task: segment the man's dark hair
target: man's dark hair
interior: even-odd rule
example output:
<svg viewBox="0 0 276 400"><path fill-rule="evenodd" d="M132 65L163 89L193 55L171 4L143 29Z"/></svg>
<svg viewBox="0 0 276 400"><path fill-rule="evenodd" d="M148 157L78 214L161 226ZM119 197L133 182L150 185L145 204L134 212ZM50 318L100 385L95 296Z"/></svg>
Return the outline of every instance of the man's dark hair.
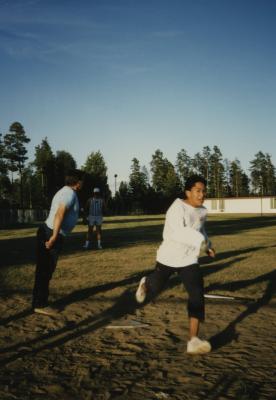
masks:
<svg viewBox="0 0 276 400"><path fill-rule="evenodd" d="M185 181L184 192L184 197L185 195L185 191L190 191L194 185L198 182L200 182L207 186L207 182L205 178L202 176L194 174L187 178L186 183Z"/></svg>
<svg viewBox="0 0 276 400"><path fill-rule="evenodd" d="M65 185L72 186L76 184L80 181L83 180L84 174L84 172L78 169L73 169L75 170L70 170L66 173L65 180Z"/></svg>

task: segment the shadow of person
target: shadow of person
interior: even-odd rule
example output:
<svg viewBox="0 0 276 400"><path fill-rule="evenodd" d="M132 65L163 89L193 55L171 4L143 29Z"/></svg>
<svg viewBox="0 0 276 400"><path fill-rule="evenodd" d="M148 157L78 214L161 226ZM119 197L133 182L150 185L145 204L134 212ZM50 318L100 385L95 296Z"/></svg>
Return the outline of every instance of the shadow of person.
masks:
<svg viewBox="0 0 276 400"><path fill-rule="evenodd" d="M27 356L32 356L44 350L52 349L63 345L68 342L105 327L113 321L128 315L134 314L136 309L139 308L135 300L133 293L130 289L126 289L117 299L117 301L111 307L100 313L89 317L76 324L69 324L59 329L24 342L18 343L8 348L3 349L1 353L15 353L13 354L9 354L7 357L0 360L0 365L3 366L20 358ZM25 349L21 349L23 345Z"/></svg>
<svg viewBox="0 0 276 400"><path fill-rule="evenodd" d="M258 299L253 303L247 305L246 309L234 320L228 324L228 326L222 331L210 338L210 342L214 350L218 349L233 341L238 339L239 335L235 327L247 317L252 314L257 312L260 308L268 304L276 292L276 271L272 271L272 272L264 275L268 281L266 289L262 297Z"/></svg>
<svg viewBox="0 0 276 400"><path fill-rule="evenodd" d="M149 271L141 271L143 272L136 273L126 278L119 281L115 281L106 283L91 287L77 290L53 302L51 305L59 311L63 311L68 305L87 299L90 297L99 293L106 292L114 289L120 287L136 283L140 281L140 279ZM4 326L11 322L15 322L16 320L30 316L33 312L32 308L28 306L28 308L13 315L0 319L0 325Z"/></svg>
<svg viewBox="0 0 276 400"><path fill-rule="evenodd" d="M1 319L0 320L0 325L3 326L9 324L9 323L21 318L24 318L30 316L33 312L32 308L30 307L14 315L12 315L8 317Z"/></svg>

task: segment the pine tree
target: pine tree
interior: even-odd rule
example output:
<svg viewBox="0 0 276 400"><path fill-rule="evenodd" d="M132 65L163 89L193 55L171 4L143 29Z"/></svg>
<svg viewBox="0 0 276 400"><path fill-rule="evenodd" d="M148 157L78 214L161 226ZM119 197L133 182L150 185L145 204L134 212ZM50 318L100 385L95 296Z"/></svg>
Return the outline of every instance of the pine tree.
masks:
<svg viewBox="0 0 276 400"><path fill-rule="evenodd" d="M55 157L52 150L47 138L42 139L41 145L35 146L35 158L33 164L36 169L36 174L38 178L39 185L41 192L41 207L48 207L50 203L53 196L57 189L56 185L55 164Z"/></svg>
<svg viewBox="0 0 276 400"><path fill-rule="evenodd" d="M256 154L255 153L255 158L251 161L250 162L251 180L253 192L254 193L262 196L266 194L266 173L267 175L266 167L267 169L266 157L264 153L260 151Z"/></svg>
<svg viewBox="0 0 276 400"><path fill-rule="evenodd" d="M242 172L239 160L235 159L237 160L232 161L230 167L230 183L231 187L232 195L236 197L239 197L241 193L242 183Z"/></svg>
<svg viewBox="0 0 276 400"><path fill-rule="evenodd" d="M108 199L111 195L107 181L108 181L107 172L107 167L103 156L100 151L95 152L91 152L87 158L85 163L82 169L86 174L83 187L81 196L85 199L91 196L92 190L95 187L99 187L103 196Z"/></svg>
<svg viewBox="0 0 276 400"><path fill-rule="evenodd" d="M8 170L12 172L12 183L13 181L13 173L18 171L20 179L20 203L21 209L23 206L23 189L22 176L26 160L29 158L26 156L27 152L25 145L31 141L26 135L25 131L21 123L15 122L10 125L9 132L4 137L4 157L7 161Z"/></svg>
<svg viewBox="0 0 276 400"><path fill-rule="evenodd" d="M163 192L165 187L166 178L169 168L170 162L164 156L162 151L158 149L155 152L152 156L152 160L150 164L151 165L152 181L152 185L155 190Z"/></svg>
<svg viewBox="0 0 276 400"><path fill-rule="evenodd" d="M149 183L148 185L148 176L146 168L144 166L141 170L139 159L133 157L131 167L131 173L129 177L129 188L130 188L133 205L133 208L137 210L137 209L142 210L144 209L144 204L146 200Z"/></svg>
<svg viewBox="0 0 276 400"><path fill-rule="evenodd" d="M75 160L74 159L71 154L65 151L57 151L56 154L55 158L56 174L56 179L57 189L61 188L64 184L65 177L67 172L76 168L77 165Z"/></svg>
<svg viewBox="0 0 276 400"><path fill-rule="evenodd" d="M225 195L225 173L224 166L222 160L222 154L218 146L214 146L213 151L210 157L210 164L208 186L208 194L213 197L217 197L217 198L226 196Z"/></svg>
<svg viewBox="0 0 276 400"><path fill-rule="evenodd" d="M193 167L192 164L192 160L185 149L181 149L181 150L178 154L177 152L177 157L175 166L178 179L182 187L184 187L185 182L187 178L191 175Z"/></svg>
<svg viewBox="0 0 276 400"><path fill-rule="evenodd" d="M4 158L4 146L2 138L2 134L0 134L0 205L1 207L5 207L9 206L9 194L11 190L11 183L7 175L7 164Z"/></svg>

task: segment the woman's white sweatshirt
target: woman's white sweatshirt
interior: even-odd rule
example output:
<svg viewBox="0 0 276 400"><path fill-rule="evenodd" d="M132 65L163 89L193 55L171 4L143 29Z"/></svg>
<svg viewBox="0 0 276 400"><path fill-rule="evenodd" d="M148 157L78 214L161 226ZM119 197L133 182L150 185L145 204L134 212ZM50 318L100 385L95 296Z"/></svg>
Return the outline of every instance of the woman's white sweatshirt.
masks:
<svg viewBox="0 0 276 400"><path fill-rule="evenodd" d="M210 248L211 244L205 231L204 226L207 215L207 209L203 206L196 208L190 205L178 198L172 204L167 211L163 233L163 240L157 251L157 261L167 266L174 267L182 267L197 263L202 243L205 241L206 247Z"/></svg>

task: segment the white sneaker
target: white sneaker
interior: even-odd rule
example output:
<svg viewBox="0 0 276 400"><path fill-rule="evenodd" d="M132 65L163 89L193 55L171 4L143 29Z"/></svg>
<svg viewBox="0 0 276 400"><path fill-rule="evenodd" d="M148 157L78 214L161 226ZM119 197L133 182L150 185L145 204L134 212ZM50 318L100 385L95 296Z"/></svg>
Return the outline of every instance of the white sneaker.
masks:
<svg viewBox="0 0 276 400"><path fill-rule="evenodd" d="M188 341L187 346L187 353L190 354L202 354L207 353L211 351L211 345L208 341L199 339L199 338L195 336L190 340Z"/></svg>
<svg viewBox="0 0 276 400"><path fill-rule="evenodd" d="M87 250L91 248L91 247L90 243L86 243L83 245L83 249Z"/></svg>
<svg viewBox="0 0 276 400"><path fill-rule="evenodd" d="M142 279L141 279L137 290L135 295L137 303L143 303L145 300L147 292L146 283L146 277L142 277Z"/></svg>
<svg viewBox="0 0 276 400"><path fill-rule="evenodd" d="M99 243L98 248L98 249L102 249L102 247Z"/></svg>
<svg viewBox="0 0 276 400"><path fill-rule="evenodd" d="M50 307L36 307L32 310L36 313L48 316L56 317L58 315L59 311Z"/></svg>

